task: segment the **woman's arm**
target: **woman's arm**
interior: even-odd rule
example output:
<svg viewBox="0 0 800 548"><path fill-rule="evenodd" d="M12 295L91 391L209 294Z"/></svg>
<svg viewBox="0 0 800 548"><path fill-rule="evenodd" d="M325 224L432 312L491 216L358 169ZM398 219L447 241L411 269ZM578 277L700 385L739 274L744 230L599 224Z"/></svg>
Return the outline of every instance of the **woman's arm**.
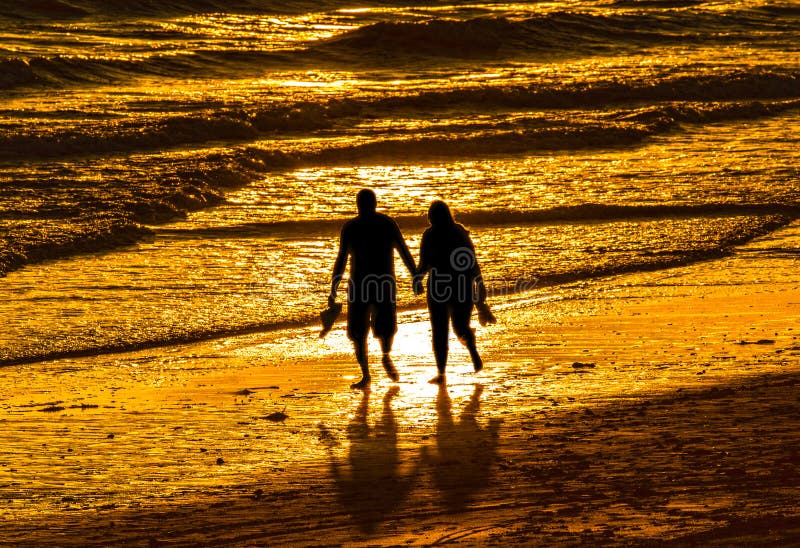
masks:
<svg viewBox="0 0 800 548"><path fill-rule="evenodd" d="M474 245L468 233L466 235L468 246L474 258L472 273L476 291L475 297L477 303L483 303L486 301L487 291L482 276L482 272L478 260Z"/></svg>
<svg viewBox="0 0 800 548"><path fill-rule="evenodd" d="M429 253L429 238L427 230L423 235L420 245L420 258L415 275L414 276L413 283L414 293L419 296L424 291L422 282L423 278L430 268Z"/></svg>

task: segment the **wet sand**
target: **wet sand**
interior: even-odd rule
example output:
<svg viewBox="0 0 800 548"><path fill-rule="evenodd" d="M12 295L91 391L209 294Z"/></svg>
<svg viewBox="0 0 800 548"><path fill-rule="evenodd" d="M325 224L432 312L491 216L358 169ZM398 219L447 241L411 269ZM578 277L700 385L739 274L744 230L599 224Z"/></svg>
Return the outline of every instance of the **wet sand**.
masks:
<svg viewBox="0 0 800 548"><path fill-rule="evenodd" d="M795 274L800 228L795 225L719 260L667 271L621 276L558 289L543 288L521 298L494 301L500 324L478 330L487 370L472 375L465 351L454 342L446 389L426 383L433 374L424 315L412 315L397 337L395 359L402 381L393 385L375 369L373 390L363 394L346 388L358 376L340 325L321 343L312 331L264 334L167 349L8 368L0 371L4 452L0 459L0 543L27 545L365 545L446 544L481 545L800 544L800 427L800 285Z"/></svg>

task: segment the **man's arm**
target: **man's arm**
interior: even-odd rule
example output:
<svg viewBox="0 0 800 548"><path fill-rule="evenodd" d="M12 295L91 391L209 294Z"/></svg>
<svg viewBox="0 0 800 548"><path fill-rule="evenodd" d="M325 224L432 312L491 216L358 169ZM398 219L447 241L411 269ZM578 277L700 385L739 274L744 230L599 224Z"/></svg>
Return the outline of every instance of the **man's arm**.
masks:
<svg viewBox="0 0 800 548"><path fill-rule="evenodd" d="M333 270L330 294L328 300L329 307L332 307L335 303L338 287L343 277L349 252L349 240L347 237L345 229L343 227L340 237L339 250L335 261Z"/></svg>
<svg viewBox="0 0 800 548"><path fill-rule="evenodd" d="M402 260L412 276L416 275L416 265L399 228L393 220L395 231L395 247L397 248Z"/></svg>

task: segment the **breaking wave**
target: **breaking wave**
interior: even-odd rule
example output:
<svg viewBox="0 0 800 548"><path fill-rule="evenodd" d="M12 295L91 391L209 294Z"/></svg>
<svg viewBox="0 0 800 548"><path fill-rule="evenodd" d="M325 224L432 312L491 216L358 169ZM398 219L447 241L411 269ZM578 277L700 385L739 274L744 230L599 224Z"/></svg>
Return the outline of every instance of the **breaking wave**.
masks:
<svg viewBox="0 0 800 548"><path fill-rule="evenodd" d="M230 12L249 13L302 13L318 9L326 3L307 0L266 1L262 0L172 0L168 2L157 0L5 0L0 7L0 17L42 20L55 20L74 19L92 16L137 16L166 17L185 14ZM337 2L326 2L333 5Z"/></svg>
<svg viewBox="0 0 800 548"><path fill-rule="evenodd" d="M800 14L788 7L769 6L736 11L718 12L714 10L672 10L607 13L589 12L555 12L522 19L499 17L481 17L464 20L435 18L422 21L383 21L364 25L325 40L284 44L274 51L268 48L269 38L255 38L252 44L223 44L218 47L198 47L191 30L169 29L148 26L117 29L115 34L103 37L121 42L133 38L171 41L174 49L112 58L80 55L29 56L0 60L0 89L39 87L64 87L93 83L110 83L145 75L207 78L211 74L238 77L261 74L265 67L292 69L303 66L349 67L356 61L360 66L385 67L387 63L410 63L436 57L472 59L483 56L496 57L585 55L617 53L621 47L640 47L680 44L724 45L728 43L785 41L787 33L794 33L800 21ZM215 0L169 3L140 0L121 10L120 14L141 12L164 16L157 8L168 3L168 10L191 13L226 11L272 13L313 11L313 2L299 2L280 8L278 4L243 0L231 3ZM95 14L100 4L43 0L39 2L18 2L19 10L35 10L41 5L43 13Z"/></svg>
<svg viewBox="0 0 800 548"><path fill-rule="evenodd" d="M246 142L272 138L278 134L349 127L363 119L363 115L388 117L397 109L418 109L421 114L480 104L482 109L563 108L630 101L655 95L665 102L648 107L622 109L605 121L593 123L570 123L542 118L484 125L478 134L469 126L452 125L441 128L438 134L412 139L392 138L376 130L372 141L300 153L281 150L264 151L255 147L252 154L271 169L318 163L349 162L373 156L428 157L577 149L635 144L650 136L674 129L682 123L698 124L770 117L800 107L799 99L769 102L743 99L754 95L773 98L800 95L800 75L768 75L757 76L734 76L690 83L679 80L640 87L620 84L609 86L602 84L585 89L477 88L368 100L331 100L321 103L310 102L207 114L182 114L156 121L124 122L88 128L79 126L62 129L27 130L23 133L5 132L0 136L0 159L41 158L150 150L219 141Z"/></svg>
<svg viewBox="0 0 800 548"><path fill-rule="evenodd" d="M379 101L378 106L385 108L441 108L459 106L479 106L502 108L589 108L596 106L638 102L681 101L732 101L795 98L800 97L800 72L775 70L754 69L732 71L727 73L659 78L648 80L610 81L592 81L556 87L536 84L515 86L480 86L423 92L416 95L388 97Z"/></svg>
<svg viewBox="0 0 800 548"><path fill-rule="evenodd" d="M778 22L766 11L751 9L723 13L700 10L668 10L672 6L659 2L660 11L604 13L590 12L554 12L523 19L513 19L502 17L484 17L465 20L435 19L419 22L380 22L358 28L331 39L326 43L329 47L355 50L363 53L389 53L397 56L418 55L458 57L473 57L477 55L509 55L523 53L557 54L590 53L628 45L645 46L672 43L697 43L712 44L738 41L745 36L752 40L754 31L764 31L759 39L766 39L769 33L790 29L791 22ZM791 18L794 12L785 10L780 13L785 18Z"/></svg>

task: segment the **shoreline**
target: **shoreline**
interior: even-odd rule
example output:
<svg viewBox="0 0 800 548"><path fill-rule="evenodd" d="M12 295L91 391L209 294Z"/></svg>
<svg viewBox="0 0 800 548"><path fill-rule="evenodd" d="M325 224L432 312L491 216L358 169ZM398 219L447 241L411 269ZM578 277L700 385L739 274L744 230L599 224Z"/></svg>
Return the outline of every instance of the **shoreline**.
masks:
<svg viewBox="0 0 800 548"><path fill-rule="evenodd" d="M579 284L616 278L621 276L663 271L723 259L735 253L735 249L779 230L797 221L792 217L785 217L771 221L751 234L741 235L718 248L686 251L681 255L655 261L651 263L645 262L578 270L565 274L528 278L520 278L513 282L503 281L502 285L488 286L490 300L503 302L517 299L525 301L533 299L531 289L557 291ZM169 335L165 338L111 343L88 348L77 348L37 355L13 354L9 357L0 357L0 368L49 362L58 360L88 358L113 359L114 355L169 348L178 346L195 345L226 339L243 337L249 335L264 335L284 331L296 332L308 329L316 329L319 325L318 318L310 316L266 324L245 324L230 328L202 331L181 335ZM412 297L416 302L397 306L398 316L428 313L423 298ZM343 327L343 315L336 322L336 326ZM591 223L593 219L579 221Z"/></svg>
<svg viewBox="0 0 800 548"><path fill-rule="evenodd" d="M685 543L800 539L800 515L791 504L800 493L796 446L800 405L796 388L800 381L800 294L794 265L800 226L796 224L736 250L731 257L663 271L629 274L574 284L551 299L503 305L501 325L479 330L479 344L488 368L478 376L470 374L465 351L453 343L446 392L424 382L433 374L425 319L401 325L394 356L402 381L394 386L378 373L369 397L346 387L359 374L340 324L323 343L263 334L120 356L55 361L41 370L26 365L2 369L4 421L9 456L0 469L3 528L0 541L18 544L267 544L382 545L448 543L502 545L516 542L536 545ZM284 421L266 418L273 412L286 412ZM55 401L62 411L42 412Z"/></svg>

